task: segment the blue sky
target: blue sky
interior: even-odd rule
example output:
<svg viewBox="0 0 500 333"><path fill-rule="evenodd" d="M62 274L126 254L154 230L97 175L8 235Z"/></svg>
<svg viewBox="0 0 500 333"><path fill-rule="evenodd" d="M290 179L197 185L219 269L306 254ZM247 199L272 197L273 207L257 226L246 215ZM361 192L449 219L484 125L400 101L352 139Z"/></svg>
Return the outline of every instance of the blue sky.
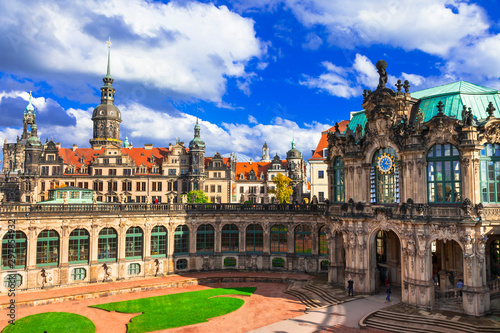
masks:
<svg viewBox="0 0 500 333"><path fill-rule="evenodd" d="M266 138L271 151L284 157L294 134L298 146L307 160L319 140L320 133L361 108L363 89L374 89L379 81L374 64L381 58L388 62L389 83L393 85L397 79L409 79L412 91L460 80L465 80L496 89L500 89L500 11L495 0L481 2L429 0L411 1L262 0L206 1L150 1L134 0L80 1L61 0L17 1L0 0L0 139L13 142L22 129L22 115L27 103L29 90L33 92L40 138L51 138L69 148L73 144L88 148L92 132L91 111L100 103L99 92L106 69L107 53L106 40L111 37L111 73L115 80L116 104L122 112L121 138L127 137L137 147L149 142L159 146L167 146L178 138L187 143L192 137L197 108L201 123L201 134L207 145L207 154L236 152L259 160L263 143Z"/></svg>

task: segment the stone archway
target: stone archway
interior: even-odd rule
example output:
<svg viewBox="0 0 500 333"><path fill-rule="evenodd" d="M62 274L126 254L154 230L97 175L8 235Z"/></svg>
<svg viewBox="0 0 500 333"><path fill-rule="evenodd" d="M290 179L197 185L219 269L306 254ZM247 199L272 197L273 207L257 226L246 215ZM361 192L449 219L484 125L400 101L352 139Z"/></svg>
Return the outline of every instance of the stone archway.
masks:
<svg viewBox="0 0 500 333"><path fill-rule="evenodd" d="M454 240L434 240L431 244L432 268L432 280L435 286L436 296L438 296L451 290L455 289L459 280L464 281L464 257L462 248L458 242Z"/></svg>
<svg viewBox="0 0 500 333"><path fill-rule="evenodd" d="M336 285L345 285L346 278L345 274L346 266L346 257L343 236L340 232L333 232L333 236L330 237L329 252L330 259L329 272L329 283Z"/></svg>
<svg viewBox="0 0 500 333"><path fill-rule="evenodd" d="M375 291L389 283L393 286L400 287L403 280L403 274L401 262L402 258L401 253L401 243L397 234L391 230L384 230L377 229L373 233L370 239L370 281L369 283L371 292Z"/></svg>

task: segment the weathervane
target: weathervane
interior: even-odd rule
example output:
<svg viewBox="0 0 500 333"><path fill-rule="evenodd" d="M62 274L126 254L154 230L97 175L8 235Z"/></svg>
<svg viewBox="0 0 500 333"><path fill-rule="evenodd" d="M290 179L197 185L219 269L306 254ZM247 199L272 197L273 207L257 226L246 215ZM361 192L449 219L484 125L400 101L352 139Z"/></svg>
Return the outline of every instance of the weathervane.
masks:
<svg viewBox="0 0 500 333"><path fill-rule="evenodd" d="M110 36L108 41L105 42L108 44L108 48L112 47L111 46Z"/></svg>

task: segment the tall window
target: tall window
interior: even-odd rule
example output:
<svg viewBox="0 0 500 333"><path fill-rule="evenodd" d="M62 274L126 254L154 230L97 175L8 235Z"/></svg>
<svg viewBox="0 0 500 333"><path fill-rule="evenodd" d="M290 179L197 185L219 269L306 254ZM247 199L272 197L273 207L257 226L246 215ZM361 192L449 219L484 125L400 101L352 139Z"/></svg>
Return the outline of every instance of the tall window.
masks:
<svg viewBox="0 0 500 333"><path fill-rule="evenodd" d="M387 262L386 251L386 233L383 231L379 231L376 236L376 257L377 263L385 263Z"/></svg>
<svg viewBox="0 0 500 333"><path fill-rule="evenodd" d="M205 225L200 225L197 230L197 240L196 238L197 246L197 253L213 253L214 251L214 227L208 224L203 224Z"/></svg>
<svg viewBox="0 0 500 333"><path fill-rule="evenodd" d="M131 227L126 231L125 254L125 259L138 259L142 258L143 246L143 233L141 227Z"/></svg>
<svg viewBox="0 0 500 333"><path fill-rule="evenodd" d="M339 156L334 159L333 170L333 200L336 202L345 202L345 196L344 173L344 163L342 157Z"/></svg>
<svg viewBox="0 0 500 333"><path fill-rule="evenodd" d="M152 229L151 238L151 257L158 257L165 256L167 252L167 231L165 227L161 226L156 226Z"/></svg>
<svg viewBox="0 0 500 333"><path fill-rule="evenodd" d="M103 228L100 232L98 238L98 261L112 261L117 259L117 232L112 228Z"/></svg>
<svg viewBox="0 0 500 333"><path fill-rule="evenodd" d="M175 229L174 236L174 254L188 254L189 252L189 231L188 227L184 225L180 225Z"/></svg>
<svg viewBox="0 0 500 333"><path fill-rule="evenodd" d="M397 155L393 148L382 148L375 153L372 160L372 165L370 178L371 192L371 203L399 203L399 173L397 163Z"/></svg>
<svg viewBox="0 0 500 333"><path fill-rule="evenodd" d="M277 225L273 225L271 228L270 237L271 253L276 253L274 254L283 253L287 253L287 228L283 225L279 224Z"/></svg>
<svg viewBox="0 0 500 333"><path fill-rule="evenodd" d="M221 251L224 252L238 252L239 248L239 232L238 227L234 224L228 224L223 227L221 237Z"/></svg>
<svg viewBox="0 0 500 333"><path fill-rule="evenodd" d="M25 268L26 264L27 240L26 236L23 232L19 231L14 231L10 229L7 233L3 238L2 243L2 269L12 269Z"/></svg>
<svg viewBox="0 0 500 333"><path fill-rule="evenodd" d="M328 253L328 248L326 231L326 226L322 226L319 230L319 255L327 255Z"/></svg>
<svg viewBox="0 0 500 333"><path fill-rule="evenodd" d="M442 145L435 145L428 151L427 158L428 165L427 169L428 181L428 201L436 203L452 203L461 202L460 169L460 158L457 148L449 144Z"/></svg>
<svg viewBox="0 0 500 333"><path fill-rule="evenodd" d="M53 230L44 230L39 234L37 242L37 266L49 266L58 264L59 256L59 236L57 232Z"/></svg>
<svg viewBox="0 0 500 333"><path fill-rule="evenodd" d="M247 227L246 234L246 252L249 253L262 253L263 251L263 230L261 226L256 224L252 224Z"/></svg>
<svg viewBox="0 0 500 333"><path fill-rule="evenodd" d="M312 254L312 236L311 227L307 225L300 225L295 228L295 254L310 255Z"/></svg>
<svg viewBox="0 0 500 333"><path fill-rule="evenodd" d="M69 239L69 246L68 259L69 263L84 263L88 262L89 256L89 233L84 229L76 229L71 232Z"/></svg>
<svg viewBox="0 0 500 333"><path fill-rule="evenodd" d="M480 151L480 162L481 170L480 174L481 180L481 186L482 202L493 202L497 203L500 202L500 145L496 144L485 144L485 148Z"/></svg>

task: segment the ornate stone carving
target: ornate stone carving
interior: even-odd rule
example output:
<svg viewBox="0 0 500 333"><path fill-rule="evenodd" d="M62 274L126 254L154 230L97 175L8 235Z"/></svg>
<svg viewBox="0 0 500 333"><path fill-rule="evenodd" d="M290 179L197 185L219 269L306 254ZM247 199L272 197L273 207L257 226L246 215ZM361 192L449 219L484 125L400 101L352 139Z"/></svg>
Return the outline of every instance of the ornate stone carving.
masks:
<svg viewBox="0 0 500 333"><path fill-rule="evenodd" d="M470 200L471 199L465 198L462 203L461 208L465 215L469 216L471 213L474 207L474 206Z"/></svg>
<svg viewBox="0 0 500 333"><path fill-rule="evenodd" d="M377 71L379 74L379 83L377 87L377 89L382 89L386 88L386 84L388 79L388 76L386 70L387 66L387 62L384 60L379 60L376 64Z"/></svg>

